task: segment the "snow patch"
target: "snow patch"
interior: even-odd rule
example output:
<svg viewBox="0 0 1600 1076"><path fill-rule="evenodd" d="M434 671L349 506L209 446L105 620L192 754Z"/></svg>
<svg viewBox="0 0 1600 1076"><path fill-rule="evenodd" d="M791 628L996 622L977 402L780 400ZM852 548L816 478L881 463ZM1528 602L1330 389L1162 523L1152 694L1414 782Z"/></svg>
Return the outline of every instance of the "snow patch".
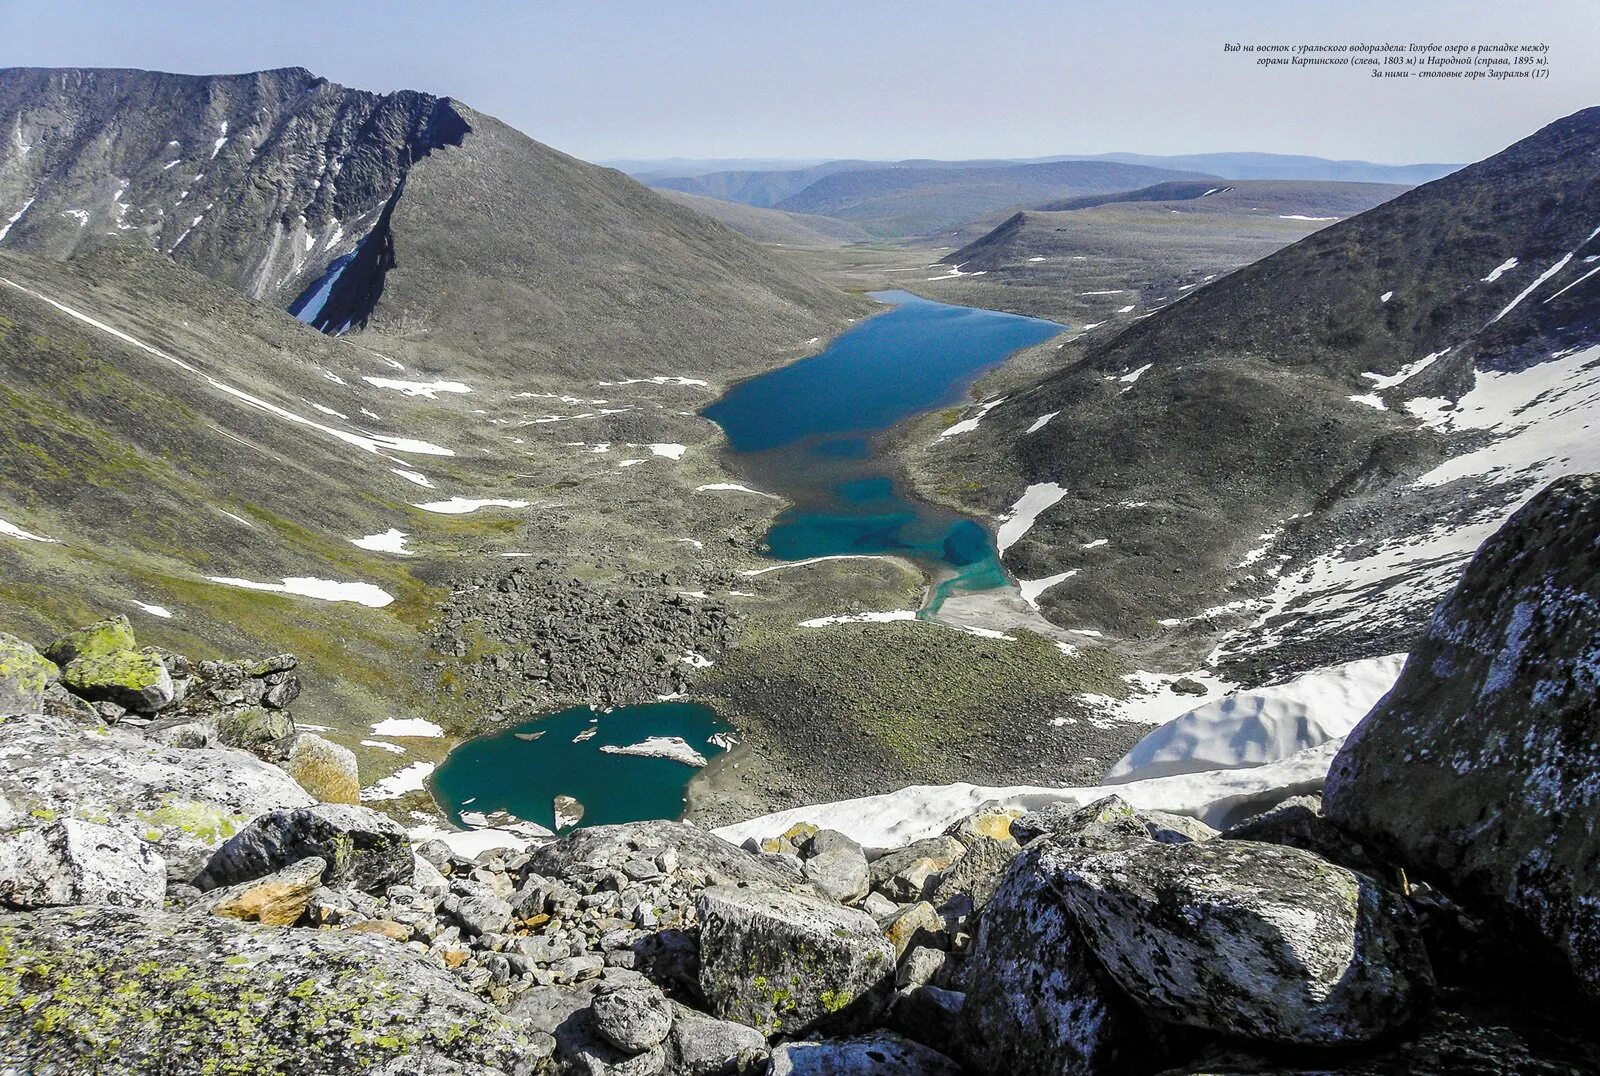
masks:
<svg viewBox="0 0 1600 1076"><path fill-rule="evenodd" d="M0 226L0 240L3 240L9 232L14 224L22 217L35 202L35 198L31 197L26 200L18 211L9 217L3 226Z"/></svg>
<svg viewBox="0 0 1600 1076"><path fill-rule="evenodd" d="M443 380L430 382L422 382L367 376L363 376L362 380L376 387L394 389L407 396L437 399L437 393L467 394L473 391L470 387L460 382Z"/></svg>
<svg viewBox="0 0 1600 1076"><path fill-rule="evenodd" d="M19 540L51 544L59 544L58 540L29 532L3 519L0 519L0 534L9 537Z"/></svg>
<svg viewBox="0 0 1600 1076"><path fill-rule="evenodd" d="M406 738L442 738L445 730L439 725L429 720L418 718L387 718L374 723L371 727L372 735Z"/></svg>
<svg viewBox="0 0 1600 1076"><path fill-rule="evenodd" d="M940 435L940 439L963 434L976 430L980 422L994 407L1003 402L1008 397L1000 397L983 403L980 407L978 414L971 418L960 421L943 431Z"/></svg>
<svg viewBox="0 0 1600 1076"><path fill-rule="evenodd" d="M488 507L501 507L515 509L528 507L531 502L515 499L473 499L456 496L446 500L413 504L413 507L439 514L455 515L466 514Z"/></svg>
<svg viewBox="0 0 1600 1076"><path fill-rule="evenodd" d="M163 619L168 619L172 618L172 612L165 607L159 605L146 603L135 599L130 599L131 603L148 614Z"/></svg>
<svg viewBox="0 0 1600 1076"><path fill-rule="evenodd" d="M1039 610L1038 599L1043 592L1078 574L1079 569L1072 569L1054 575L1034 580L1018 580L1019 591L1024 601L1035 610Z"/></svg>
<svg viewBox="0 0 1600 1076"><path fill-rule="evenodd" d="M916 620L919 616L915 610L896 610L885 612L870 612L827 616L801 621L798 626L806 628L816 628L849 623L879 623Z"/></svg>
<svg viewBox="0 0 1600 1076"><path fill-rule="evenodd" d="M741 484L733 483L708 483L696 487L696 492L723 491L741 492L774 499L783 499L775 495L757 490Z"/></svg>
<svg viewBox="0 0 1600 1076"><path fill-rule="evenodd" d="M408 537L406 533L391 527L388 531L348 540L355 546L372 551L385 552L408 556L412 553L405 548Z"/></svg>
<svg viewBox="0 0 1600 1076"><path fill-rule="evenodd" d="M331 581L307 577L287 577L280 583L268 583L230 577L206 577L210 582L253 590L282 593L336 602L352 602L371 608L384 608L394 601L393 596L374 585L368 583Z"/></svg>
<svg viewBox="0 0 1600 1076"><path fill-rule="evenodd" d="M436 763L418 760L369 787L361 789L359 796L362 801L375 801L399 798L411 793L423 791L426 787L426 779L435 771Z"/></svg>
<svg viewBox="0 0 1600 1076"><path fill-rule="evenodd" d="M1026 534L1040 514L1061 500L1068 491L1055 482L1031 484L1004 518L996 537L998 552L1003 555L1007 549Z"/></svg>
<svg viewBox="0 0 1600 1076"><path fill-rule="evenodd" d="M1025 433L1030 434L1041 429L1060 413L1059 411L1054 411L1043 415L1036 419L1028 428Z"/></svg>
<svg viewBox="0 0 1600 1076"><path fill-rule="evenodd" d="M1485 283L1494 283L1506 272L1518 266L1520 260L1516 257L1511 257L1490 271L1480 282Z"/></svg>

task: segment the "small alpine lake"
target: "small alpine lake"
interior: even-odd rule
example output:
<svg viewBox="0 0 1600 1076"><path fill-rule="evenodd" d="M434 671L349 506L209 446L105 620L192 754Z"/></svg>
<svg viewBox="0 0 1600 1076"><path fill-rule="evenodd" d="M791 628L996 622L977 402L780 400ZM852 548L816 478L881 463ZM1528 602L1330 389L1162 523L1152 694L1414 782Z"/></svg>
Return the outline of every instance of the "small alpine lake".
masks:
<svg viewBox="0 0 1600 1076"><path fill-rule="evenodd" d="M491 815L500 811L554 830L553 797L566 794L585 806L581 826L678 817L683 812L685 792L698 767L672 758L608 752L604 748L627 748L658 737L676 737L709 761L726 750L710 740L733 731L708 705L674 700L597 711L585 706L567 709L471 739L457 746L432 775L431 786L435 800L453 823L469 828L484 825L483 820L463 816Z"/></svg>
<svg viewBox="0 0 1600 1076"><path fill-rule="evenodd" d="M899 290L872 294L892 307L840 335L823 352L740 383L700 413L723 427L731 448L730 463L760 489L792 501L767 534L768 555L786 561L834 555L896 554L923 565L938 579L930 610L953 589L981 590L1002 586L1007 582L991 534L976 520L906 496L889 465L878 458L876 441L901 420L963 402L974 381L1015 352L1052 338L1066 327L1046 320L933 302Z"/></svg>

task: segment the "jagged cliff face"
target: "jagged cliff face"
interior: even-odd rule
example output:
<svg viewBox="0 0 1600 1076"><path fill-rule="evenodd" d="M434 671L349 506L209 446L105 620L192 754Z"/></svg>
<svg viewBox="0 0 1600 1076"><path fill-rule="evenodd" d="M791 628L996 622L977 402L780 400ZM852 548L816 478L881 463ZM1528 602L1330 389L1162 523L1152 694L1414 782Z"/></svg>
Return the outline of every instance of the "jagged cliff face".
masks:
<svg viewBox="0 0 1600 1076"><path fill-rule="evenodd" d="M469 127L445 99L411 91L377 94L340 87L299 67L234 76L191 76L139 71L16 68L0 71L0 234L4 248L63 257L107 235L137 240L252 297L286 305L375 228L415 162L442 146L459 144Z"/></svg>

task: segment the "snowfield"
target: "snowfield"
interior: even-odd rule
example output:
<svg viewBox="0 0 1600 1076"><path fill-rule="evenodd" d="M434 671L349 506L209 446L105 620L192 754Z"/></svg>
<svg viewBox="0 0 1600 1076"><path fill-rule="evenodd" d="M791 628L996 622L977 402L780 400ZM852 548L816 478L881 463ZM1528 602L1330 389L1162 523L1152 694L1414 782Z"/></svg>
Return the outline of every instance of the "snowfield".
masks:
<svg viewBox="0 0 1600 1076"><path fill-rule="evenodd" d="M413 554L405 547L408 537L406 533L391 527L388 531L348 540L355 546L372 551L385 552L408 556Z"/></svg>
<svg viewBox="0 0 1600 1076"><path fill-rule="evenodd" d="M457 515L470 513L486 507L500 507L516 509L528 507L530 502L514 499L474 499L455 496L447 500L414 504L413 507L439 514Z"/></svg>
<svg viewBox="0 0 1600 1076"><path fill-rule="evenodd" d="M422 382L367 376L363 376L361 380L375 387L393 389L398 391L409 397L419 397L436 400L439 393L467 394L473 392L470 387L460 382L443 380L430 382Z"/></svg>
<svg viewBox="0 0 1600 1076"><path fill-rule="evenodd" d="M1040 514L1061 500L1067 492L1065 488L1054 482L1031 484L1004 518L996 537L998 551L1002 556L1007 549L1026 534Z"/></svg>
<svg viewBox="0 0 1600 1076"><path fill-rule="evenodd" d="M1238 692L1190 711L1151 732L1105 774L1101 782L1108 785L1194 772L1259 766L1345 736L1397 680L1406 656L1401 654L1352 662L1307 673L1283 684Z"/></svg>
<svg viewBox="0 0 1600 1076"><path fill-rule="evenodd" d="M394 601L394 597L373 584L357 582L343 582L304 577L285 577L281 583L269 583L231 577L206 577L213 583L260 591L283 593L335 602L352 602L371 608L384 608Z"/></svg>

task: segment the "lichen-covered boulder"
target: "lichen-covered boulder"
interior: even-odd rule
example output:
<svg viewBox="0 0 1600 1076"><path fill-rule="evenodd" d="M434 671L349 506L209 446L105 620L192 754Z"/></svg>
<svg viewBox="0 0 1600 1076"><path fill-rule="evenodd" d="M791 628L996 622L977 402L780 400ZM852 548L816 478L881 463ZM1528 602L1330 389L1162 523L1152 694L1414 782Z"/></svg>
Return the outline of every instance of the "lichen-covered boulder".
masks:
<svg viewBox="0 0 1600 1076"><path fill-rule="evenodd" d="M59 679L59 670L55 663L41 655L28 643L4 632L0 632L0 715L38 713L43 706L47 689Z"/></svg>
<svg viewBox="0 0 1600 1076"><path fill-rule="evenodd" d="M314 800L286 773L248 753L232 749L182 750L153 743L130 729L87 728L66 719L31 715L0 721L0 792L19 812L43 818L70 817L125 824L165 859L169 879L188 882L216 848L256 816L279 809L309 806Z"/></svg>
<svg viewBox="0 0 1600 1076"><path fill-rule="evenodd" d="M1151 1022L1105 974L1060 897L1049 885L1040 866L1041 845L1034 845L1013 858L981 916L977 937L967 968L968 993L954 1041L973 1072L1108 1074L1154 1070L1162 1042Z"/></svg>
<svg viewBox="0 0 1600 1076"><path fill-rule="evenodd" d="M138 713L152 713L170 704L174 698L174 685L166 665L153 653L128 650L121 650L108 653L83 653L62 668L62 682L75 693L90 700L111 702Z"/></svg>
<svg viewBox="0 0 1600 1076"><path fill-rule="evenodd" d="M1563 478L1540 493L1483 545L1452 592L1439 604L1396 685L1347 738L1328 775L1323 808L1332 821L1453 894L1504 914L1505 925L1542 936L1566 961L1591 996L1600 996L1600 807L1600 555L1600 477Z"/></svg>
<svg viewBox="0 0 1600 1076"><path fill-rule="evenodd" d="M695 903L700 923L700 989L712 1014L751 1026L767 1034L798 1034L822 1025L842 1026L870 1019L885 1003L894 969L893 949L868 914L808 895L764 888L719 886L701 891Z"/></svg>
<svg viewBox="0 0 1600 1076"><path fill-rule="evenodd" d="M592 1002L592 1013L596 1029L602 1038L615 1047L629 1054L638 1054L656 1047L665 1042L673 1023L673 1015L670 1005L662 991L653 985L642 984L599 991Z"/></svg>
<svg viewBox="0 0 1600 1076"><path fill-rule="evenodd" d="M359 802L360 785L356 756L347 748L333 743L313 733L303 732L295 734L289 745L286 757L278 764L308 792L320 801L327 803L355 804Z"/></svg>
<svg viewBox="0 0 1600 1076"><path fill-rule="evenodd" d="M1041 841L1038 865L1048 884L1063 897L1078 927L1111 978L1144 1008L1170 1022L1272 1043L1323 1045L1361 1044L1401 1027L1425 1010L1433 995L1432 971L1415 920L1402 898L1368 879L1299 849L1241 841L1209 841L1174 845L1149 842L1099 850L1065 849Z"/></svg>
<svg viewBox="0 0 1600 1076"><path fill-rule="evenodd" d="M412 848L404 828L386 815L360 806L321 804L309 807L273 812L258 817L216 850L193 882L199 889L208 890L261 878L309 857L321 858L327 865L323 883L331 888L350 887L377 894L396 883L408 883L414 875Z"/></svg>
<svg viewBox="0 0 1600 1076"><path fill-rule="evenodd" d="M65 666L81 656L101 656L123 651L134 651L137 645L131 623L127 617L120 614L87 626L66 632L53 641L45 650L45 656L60 666Z"/></svg>
<svg viewBox="0 0 1600 1076"><path fill-rule="evenodd" d="M766 1037L754 1029L735 1022L716 1019L682 1005L673 1003L674 1020L667 1044L668 1071L686 1076L720 1076L736 1069L739 1057L760 1058L767 1053Z"/></svg>
<svg viewBox="0 0 1600 1076"><path fill-rule="evenodd" d="M166 864L153 848L125 828L69 818L46 822L32 817L20 825L0 831L0 906L23 909L79 904L133 907L160 907L167 881Z"/></svg>
<svg viewBox="0 0 1600 1076"><path fill-rule="evenodd" d="M213 917L144 909L95 909L76 907L0 916L0 1054L16 1071L40 1074L257 1072L388 1073L455 1071L508 1075L527 1071L547 1053L524 1029L465 988L445 968L386 939L358 933L266 928Z"/></svg>
<svg viewBox="0 0 1600 1076"><path fill-rule="evenodd" d="M287 713L256 706L244 706L221 715L216 722L218 740L225 745L245 749L253 749L291 735L295 732L294 722Z"/></svg>

